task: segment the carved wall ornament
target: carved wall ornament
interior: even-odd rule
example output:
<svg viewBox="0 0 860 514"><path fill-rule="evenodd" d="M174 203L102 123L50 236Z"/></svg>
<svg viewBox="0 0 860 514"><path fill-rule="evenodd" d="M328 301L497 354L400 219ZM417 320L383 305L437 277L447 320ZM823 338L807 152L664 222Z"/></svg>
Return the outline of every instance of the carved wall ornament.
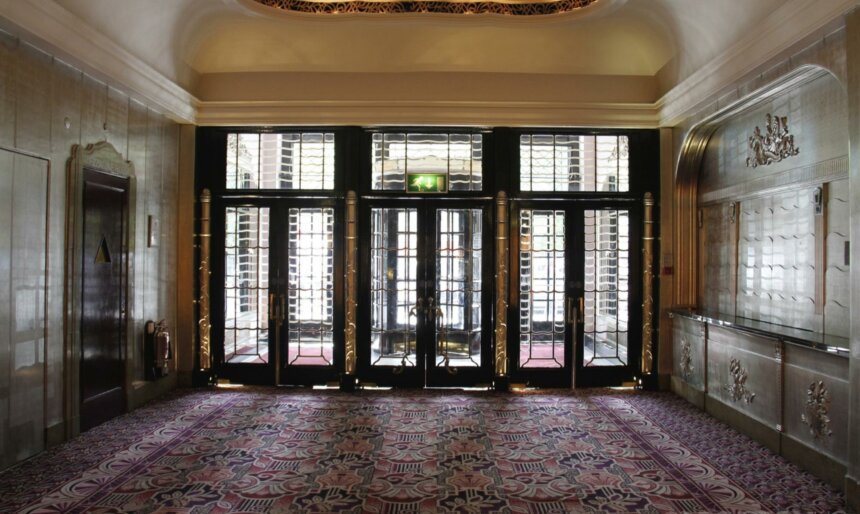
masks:
<svg viewBox="0 0 860 514"><path fill-rule="evenodd" d="M742 399L748 404L752 402L756 395L746 388L745 384L748 377L747 372L741 365L739 359L732 358L730 362L730 373L733 381L726 388L730 395L732 401L736 402Z"/></svg>
<svg viewBox="0 0 860 514"><path fill-rule="evenodd" d="M408 13L431 14L460 14L464 15L489 14L516 16L535 16L559 14L576 11L592 4L597 0L535 0L531 1L479 0L460 1L448 0L345 0L338 1L317 0L253 0L265 6L293 12L316 14L399 14Z"/></svg>
<svg viewBox="0 0 860 514"><path fill-rule="evenodd" d="M830 428L831 421L829 417L829 411L831 400L831 396L823 381L817 381L811 383L807 391L807 396L805 412L802 416L802 421L809 427L810 433L815 440L832 436L832 431Z"/></svg>
<svg viewBox="0 0 860 514"><path fill-rule="evenodd" d="M685 338L681 338L681 359L680 366L682 375L686 379L690 377L694 369L692 362L692 354L691 356L692 344Z"/></svg>
<svg viewBox="0 0 860 514"><path fill-rule="evenodd" d="M760 165L768 165L799 154L799 147L795 147L793 135L789 133L788 121L786 116L779 117L766 113L766 134L762 133L760 128L756 126L752 134L748 139L748 156L746 160L747 166L754 168Z"/></svg>

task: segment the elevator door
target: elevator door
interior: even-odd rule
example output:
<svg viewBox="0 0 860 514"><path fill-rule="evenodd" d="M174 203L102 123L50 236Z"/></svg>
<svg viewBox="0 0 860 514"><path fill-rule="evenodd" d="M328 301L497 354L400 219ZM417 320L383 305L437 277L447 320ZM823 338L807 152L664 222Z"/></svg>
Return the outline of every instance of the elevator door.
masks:
<svg viewBox="0 0 860 514"><path fill-rule="evenodd" d="M512 289L517 299L509 342L512 346L511 367L513 381L541 387L600 386L619 385L634 378L640 353L639 310L635 309L637 293L637 278L638 255L629 248L636 225L631 223L631 209L623 203L615 205L583 203L572 207L540 202L522 202L513 209L511 248L513 255Z"/></svg>
<svg viewBox="0 0 860 514"><path fill-rule="evenodd" d="M488 206L474 202L413 200L406 202L376 202L365 206L362 219L368 221L363 228L362 276L364 296L362 300L363 342L359 349L360 375L364 380L383 385L411 387L451 387L489 385L492 375L490 352L492 279L489 254L491 229Z"/></svg>

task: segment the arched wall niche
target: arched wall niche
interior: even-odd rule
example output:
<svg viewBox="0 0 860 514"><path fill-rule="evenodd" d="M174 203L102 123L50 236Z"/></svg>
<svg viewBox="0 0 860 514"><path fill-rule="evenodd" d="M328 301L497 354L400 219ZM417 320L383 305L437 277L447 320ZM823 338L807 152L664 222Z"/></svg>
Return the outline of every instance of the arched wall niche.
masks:
<svg viewBox="0 0 860 514"><path fill-rule="evenodd" d="M731 217L733 225L737 206L764 194L799 191L802 196L824 183L847 179L848 160L847 99L843 82L838 79L839 73L819 65L804 65L798 67L693 125L684 138L676 167L674 186L674 252L675 258L674 302L676 307L690 307L714 311L732 310L723 314L758 315L762 312L738 311L738 281L725 281L723 291L710 291L707 299L703 298L704 281L708 278L713 282L713 276L705 277L704 260L714 248L704 249L702 237L711 235L701 229L706 215ZM749 140L757 126L763 135L767 129L767 114L787 117L789 134L793 135L798 154L770 164L748 167L745 162L749 149ZM809 326L821 331L826 328L822 321L825 304L814 306L816 313ZM813 298L822 293L826 279L821 272L815 282ZM827 237L827 225L816 227L818 237ZM725 229L738 233L737 225ZM818 265L827 266L818 254ZM834 325L839 333L841 324ZM766 308L763 317L769 318Z"/></svg>

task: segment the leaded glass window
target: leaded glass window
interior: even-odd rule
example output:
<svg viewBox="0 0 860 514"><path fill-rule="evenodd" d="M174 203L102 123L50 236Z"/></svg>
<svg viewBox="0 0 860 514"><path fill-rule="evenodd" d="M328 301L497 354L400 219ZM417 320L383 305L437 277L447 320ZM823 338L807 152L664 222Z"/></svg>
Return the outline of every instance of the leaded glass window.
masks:
<svg viewBox="0 0 860 514"><path fill-rule="evenodd" d="M333 133L303 133L232 133L227 135L227 153L226 188L230 190L234 189L313 190L334 190L334 167L335 137Z"/></svg>
<svg viewBox="0 0 860 514"><path fill-rule="evenodd" d="M567 135L533 134L520 136L520 190L532 192L629 192L629 141L627 136L607 135Z"/></svg>
<svg viewBox="0 0 860 514"><path fill-rule="evenodd" d="M374 133L373 138L372 189L377 190L406 192L410 178L424 174L442 174L446 177L447 191L481 191L483 186L482 163L483 139L481 134Z"/></svg>

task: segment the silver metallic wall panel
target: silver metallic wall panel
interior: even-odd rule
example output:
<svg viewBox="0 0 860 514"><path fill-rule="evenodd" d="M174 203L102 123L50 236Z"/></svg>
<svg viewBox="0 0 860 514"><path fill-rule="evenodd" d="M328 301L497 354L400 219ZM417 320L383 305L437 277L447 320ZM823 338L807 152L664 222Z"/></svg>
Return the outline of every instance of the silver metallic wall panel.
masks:
<svg viewBox="0 0 860 514"><path fill-rule="evenodd" d="M771 427L778 427L781 423L781 363L778 351L780 343L775 339L759 337L715 326L708 326L708 397L713 398Z"/></svg>
<svg viewBox="0 0 860 514"><path fill-rule="evenodd" d="M737 255L736 220L733 214L735 206L732 202L702 207L702 225L700 236L704 250L701 255L701 275L699 298L699 305L701 309L732 315L735 315L735 293L734 286Z"/></svg>
<svg viewBox="0 0 860 514"><path fill-rule="evenodd" d="M709 142L700 174L699 189L700 201L705 195L709 202L736 198L740 191L737 187L749 183L748 187L741 188L748 192L766 189L755 183L767 182L766 177L775 176L801 168L813 166L817 173L831 176L842 169L847 174L847 167L837 165L820 167L814 166L825 161L838 161L848 153L846 96L840 84L832 75L824 74L814 80L789 90L764 102L758 107L731 118L719 128ZM766 114L787 118L789 130L799 151L797 155L772 164L753 168L747 166L746 162L749 152L749 139L756 127L766 133Z"/></svg>
<svg viewBox="0 0 860 514"><path fill-rule="evenodd" d="M705 373L706 369L705 358L705 333L705 323L678 316L674 316L672 321L673 333L673 375L682 380L695 390L705 391Z"/></svg>
<svg viewBox="0 0 860 514"><path fill-rule="evenodd" d="M846 261L846 246L849 236L849 185L847 179L831 182L828 189L826 237L824 326L824 333L848 338L850 321L849 300L850 294L849 267Z"/></svg>
<svg viewBox="0 0 860 514"><path fill-rule="evenodd" d="M807 445L841 463L846 463L848 444L848 410L849 402L848 368L849 362L844 356L837 356L787 343L785 351L784 422L786 435Z"/></svg>
<svg viewBox="0 0 860 514"><path fill-rule="evenodd" d="M804 188L752 199L742 202L739 216L737 316L794 327L821 331L822 325L821 317L816 314L815 285L816 273L815 259L816 245L814 205L812 201L814 188ZM711 252L707 247L705 253Z"/></svg>

